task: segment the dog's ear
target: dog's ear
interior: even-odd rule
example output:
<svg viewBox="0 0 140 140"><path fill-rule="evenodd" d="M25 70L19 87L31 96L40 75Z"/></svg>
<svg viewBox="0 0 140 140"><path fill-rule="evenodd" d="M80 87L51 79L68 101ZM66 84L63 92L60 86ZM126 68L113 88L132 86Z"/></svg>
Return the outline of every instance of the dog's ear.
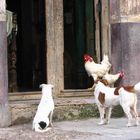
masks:
<svg viewBox="0 0 140 140"><path fill-rule="evenodd" d="M40 88L42 88L44 84L40 84L39 87Z"/></svg>
<svg viewBox="0 0 140 140"><path fill-rule="evenodd" d="M109 86L109 84L107 80L105 79L103 79L99 82L102 82L105 86Z"/></svg>

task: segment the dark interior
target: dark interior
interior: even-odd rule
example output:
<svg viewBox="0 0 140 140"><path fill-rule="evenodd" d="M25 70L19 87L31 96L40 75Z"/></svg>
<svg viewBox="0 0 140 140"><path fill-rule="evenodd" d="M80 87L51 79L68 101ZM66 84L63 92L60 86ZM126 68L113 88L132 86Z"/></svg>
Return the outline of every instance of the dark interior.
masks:
<svg viewBox="0 0 140 140"><path fill-rule="evenodd" d="M64 4L64 57L65 57L64 61L65 65L64 69L65 73L64 81L65 89L84 89L91 86L93 84L93 80L87 76L87 74L84 68L84 64L83 55L86 53L90 54L90 55L95 57L96 56L95 45L95 26L94 7L94 0L63 0Z"/></svg>
<svg viewBox="0 0 140 140"><path fill-rule="evenodd" d="M45 5L43 0L27 0L29 1L21 0L8 0L6 1L7 5L7 10L9 10L16 13L17 17L17 24L18 28L16 38L16 63L17 83L18 91L38 90L40 82L41 83L46 82L46 62L45 58L46 53L45 46L45 9L44 5Z"/></svg>
<svg viewBox="0 0 140 140"><path fill-rule="evenodd" d="M15 69L16 77L11 83L16 80L17 86L17 91L27 91L38 90L39 84L42 83L47 82L46 71L46 67L47 67L46 63L45 34L45 0L27 0L29 1L21 0L6 0L7 9L15 13L17 17L17 24L18 28L16 36L16 64ZM83 54L87 53L94 57L96 56L95 45L95 28L94 5L94 0L63 0L64 5L64 66L64 89L84 89L91 86L93 83L92 78L88 77L84 67ZM9 79L14 76L9 75ZM13 70L9 70L10 73Z"/></svg>

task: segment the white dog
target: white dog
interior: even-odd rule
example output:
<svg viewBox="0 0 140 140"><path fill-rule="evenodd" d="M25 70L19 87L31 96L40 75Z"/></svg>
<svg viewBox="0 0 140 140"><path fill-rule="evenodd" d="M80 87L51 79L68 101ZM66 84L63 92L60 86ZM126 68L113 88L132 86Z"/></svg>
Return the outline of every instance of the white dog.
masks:
<svg viewBox="0 0 140 140"><path fill-rule="evenodd" d="M52 118L54 107L54 103L52 95L52 90L54 86L50 84L42 84L41 83L40 88L42 88L42 97L38 107L37 110L36 114L33 120L33 122L32 129L38 132L45 132L49 130L51 128L48 126L52 126Z"/></svg>
<svg viewBox="0 0 140 140"><path fill-rule="evenodd" d="M137 98L136 93L139 92L140 92L140 82L133 86L120 87L116 88L111 88L105 85L102 81L98 81L95 87L94 96L95 94L95 101L98 107L100 115L100 121L99 125L108 124L110 119L112 107L116 105L121 105L128 119L127 127L134 125L132 123L132 119L134 115L135 121L135 125L139 125L138 116L138 114L136 110L137 102ZM106 120L104 120L104 116L106 113Z"/></svg>

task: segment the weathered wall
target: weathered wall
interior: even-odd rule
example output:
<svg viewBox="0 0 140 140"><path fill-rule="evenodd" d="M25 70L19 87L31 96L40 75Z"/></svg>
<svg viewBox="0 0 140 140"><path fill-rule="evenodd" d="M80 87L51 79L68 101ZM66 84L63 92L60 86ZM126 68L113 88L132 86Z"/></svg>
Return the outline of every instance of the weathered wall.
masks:
<svg viewBox="0 0 140 140"><path fill-rule="evenodd" d="M140 22L140 1L138 0L110 0L110 19L111 23L130 22Z"/></svg>
<svg viewBox="0 0 140 140"><path fill-rule="evenodd" d="M139 62L140 54L140 38L139 40L140 34L140 2L137 0L110 0L110 9L111 37L111 59L113 66L113 71L114 73L121 70L125 73L125 75L122 81L124 85L134 84L140 81L140 73L139 75L140 67L140 60ZM138 102L138 109L140 115L140 105L139 101ZM140 96L138 96L138 100L140 101Z"/></svg>
<svg viewBox="0 0 140 140"><path fill-rule="evenodd" d="M125 84L133 84L139 81L140 77L138 73L139 73L140 69L138 66L140 63L138 58L140 57L140 46L139 48L140 42L139 36L140 34L140 4L138 1L134 0L110 0L110 9L111 35L111 49L112 57L113 71L116 72L122 70L124 71L125 75L123 82Z"/></svg>
<svg viewBox="0 0 140 140"><path fill-rule="evenodd" d="M139 70L140 72L140 66L139 68L140 62L139 60L140 56L140 38L139 40L140 32L140 23L117 23L111 25L111 41L112 45L111 47L112 55L113 71L116 72L121 70L124 71L125 75L123 82L125 84L133 84L139 81L140 79Z"/></svg>

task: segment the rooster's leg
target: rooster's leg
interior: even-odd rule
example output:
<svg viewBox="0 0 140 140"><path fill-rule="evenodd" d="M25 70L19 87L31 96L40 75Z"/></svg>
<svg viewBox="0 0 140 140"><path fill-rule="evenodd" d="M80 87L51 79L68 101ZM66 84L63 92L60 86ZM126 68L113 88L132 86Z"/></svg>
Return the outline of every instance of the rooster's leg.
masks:
<svg viewBox="0 0 140 140"><path fill-rule="evenodd" d="M95 86L95 84L93 84L93 86L87 89L90 90L94 90Z"/></svg>

